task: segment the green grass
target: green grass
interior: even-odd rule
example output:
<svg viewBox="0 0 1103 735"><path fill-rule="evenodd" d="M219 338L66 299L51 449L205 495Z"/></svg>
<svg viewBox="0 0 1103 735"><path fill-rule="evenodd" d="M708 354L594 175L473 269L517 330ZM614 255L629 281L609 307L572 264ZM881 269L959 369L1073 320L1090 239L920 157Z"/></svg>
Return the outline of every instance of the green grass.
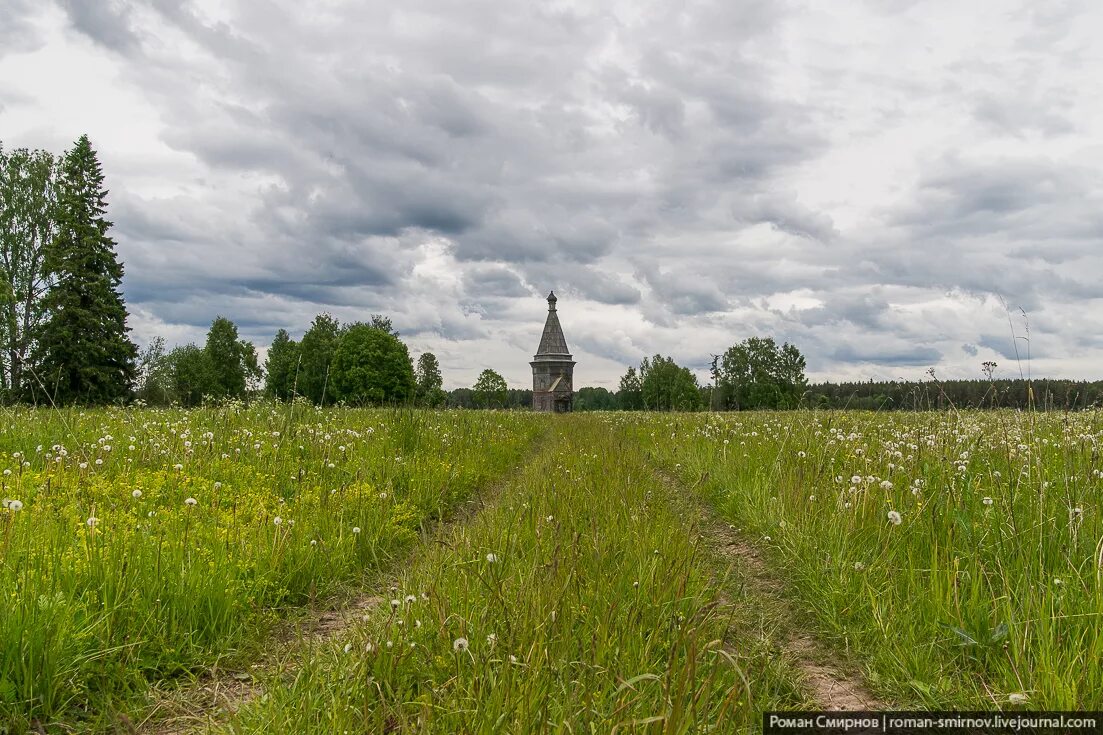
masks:
<svg viewBox="0 0 1103 735"><path fill-rule="evenodd" d="M882 415L856 412L622 417L619 423L666 466L689 482L698 482L716 507L769 553L795 588L801 604L812 610L816 627L840 649L856 652L864 659L872 682L897 703L924 706L1009 707L1011 694L1025 694L1034 708L1099 709L1103 704L1103 586L1100 581L1103 528L1099 414L945 413ZM899 526L890 522L891 511L901 514Z"/></svg>
<svg viewBox="0 0 1103 735"><path fill-rule="evenodd" d="M15 732L27 731L36 720L48 729L112 730L116 713L137 707L150 682L181 677L235 653L257 647L276 618L331 595L411 548L422 528L515 466L541 428L540 417L494 413L330 410L264 405L187 412L144 410L5 411L0 428L0 496L8 500L0 518L0 724Z"/></svg>
<svg viewBox="0 0 1103 735"><path fill-rule="evenodd" d="M110 732L149 713L151 685L163 693L227 660L243 669L256 662L264 695L218 726L230 732L691 732L755 730L762 710L808 704L778 646L807 627L835 653L858 665L881 696L898 706L1006 708L1021 694L1032 708L1103 709L1103 469L1100 414L802 412L733 414L623 414L548 416L499 412L368 411L259 404L200 410L2 411L0 418L0 602L0 732ZM282 644L276 657L263 649L277 626L373 584L393 576L396 589L360 623L329 641ZM709 548L691 492L763 551L788 592L771 596ZM476 496L486 507L436 535L424 531ZM657 466L680 479L681 488L662 482Z"/></svg>
<svg viewBox="0 0 1103 735"><path fill-rule="evenodd" d="M589 732L690 733L753 729L763 708L796 705L803 701L782 661L769 655L769 645L720 603L720 588L711 580L717 564L696 541L692 523L655 476L636 447L615 435L599 419L575 416L559 421L560 433L546 441L544 451L471 522L453 531L444 544L422 549L396 582L395 608L385 599L364 623L294 659L265 682L265 698L244 709L226 728L229 733L276 732L317 733L417 732L464 733Z"/></svg>

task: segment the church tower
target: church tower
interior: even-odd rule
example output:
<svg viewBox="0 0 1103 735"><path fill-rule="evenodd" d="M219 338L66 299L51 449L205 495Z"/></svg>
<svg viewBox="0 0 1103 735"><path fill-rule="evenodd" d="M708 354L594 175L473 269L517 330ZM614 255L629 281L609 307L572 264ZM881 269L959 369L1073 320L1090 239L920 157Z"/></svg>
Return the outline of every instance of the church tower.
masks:
<svg viewBox="0 0 1103 735"><path fill-rule="evenodd" d="M549 311L537 352L531 364L533 372L533 410L544 412L571 412L573 405L573 368L575 364L568 350L556 310L556 295L552 292L548 296Z"/></svg>

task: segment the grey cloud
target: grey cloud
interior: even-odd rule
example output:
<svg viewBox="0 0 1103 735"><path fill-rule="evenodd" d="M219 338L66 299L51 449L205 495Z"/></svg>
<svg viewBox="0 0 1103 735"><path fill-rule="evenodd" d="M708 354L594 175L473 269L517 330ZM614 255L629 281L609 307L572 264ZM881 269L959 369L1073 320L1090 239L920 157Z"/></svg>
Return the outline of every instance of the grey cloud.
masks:
<svg viewBox="0 0 1103 735"><path fill-rule="evenodd" d="M126 53L133 52L140 44L140 40L130 27L129 6L117 0L99 0L95 2L88 2L84 0L57 0L67 15L69 21L75 29L97 43L111 50Z"/></svg>
<svg viewBox="0 0 1103 735"><path fill-rule="evenodd" d="M880 344L848 344L839 346L830 354L833 360L850 363L873 363L890 366L933 366L941 360L943 354L933 347L918 345L899 345L895 346Z"/></svg>
<svg viewBox="0 0 1103 735"><path fill-rule="evenodd" d="M518 275L508 268L501 266L478 267L467 271L464 276L465 291L476 298L485 297L523 297L531 295L530 289L526 288Z"/></svg>

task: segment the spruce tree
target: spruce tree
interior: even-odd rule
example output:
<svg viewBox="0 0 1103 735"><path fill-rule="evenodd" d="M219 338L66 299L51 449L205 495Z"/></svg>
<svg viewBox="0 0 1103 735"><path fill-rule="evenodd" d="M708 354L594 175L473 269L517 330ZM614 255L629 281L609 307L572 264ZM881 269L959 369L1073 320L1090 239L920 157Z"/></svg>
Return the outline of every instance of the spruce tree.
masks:
<svg viewBox="0 0 1103 735"><path fill-rule="evenodd" d="M33 375L26 381L32 398L38 402L101 404L128 399L135 381L137 348L128 336L127 314L120 288L123 270L115 251L115 243L108 233L111 223L105 217L107 202L101 165L85 134L64 157L59 185L57 235L47 252L45 265L53 284L44 301L46 318L37 331L32 359Z"/></svg>

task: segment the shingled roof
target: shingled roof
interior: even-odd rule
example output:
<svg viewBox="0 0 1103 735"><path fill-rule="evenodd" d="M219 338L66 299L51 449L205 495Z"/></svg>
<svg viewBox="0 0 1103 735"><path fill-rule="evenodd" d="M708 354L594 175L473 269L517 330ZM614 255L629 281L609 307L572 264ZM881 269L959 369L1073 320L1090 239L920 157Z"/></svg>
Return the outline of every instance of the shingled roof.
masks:
<svg viewBox="0 0 1103 735"><path fill-rule="evenodd" d="M556 298L553 291L548 297L549 311L540 342L538 350L535 356L537 359L547 356L565 356L569 359L570 355L561 326L556 313Z"/></svg>

